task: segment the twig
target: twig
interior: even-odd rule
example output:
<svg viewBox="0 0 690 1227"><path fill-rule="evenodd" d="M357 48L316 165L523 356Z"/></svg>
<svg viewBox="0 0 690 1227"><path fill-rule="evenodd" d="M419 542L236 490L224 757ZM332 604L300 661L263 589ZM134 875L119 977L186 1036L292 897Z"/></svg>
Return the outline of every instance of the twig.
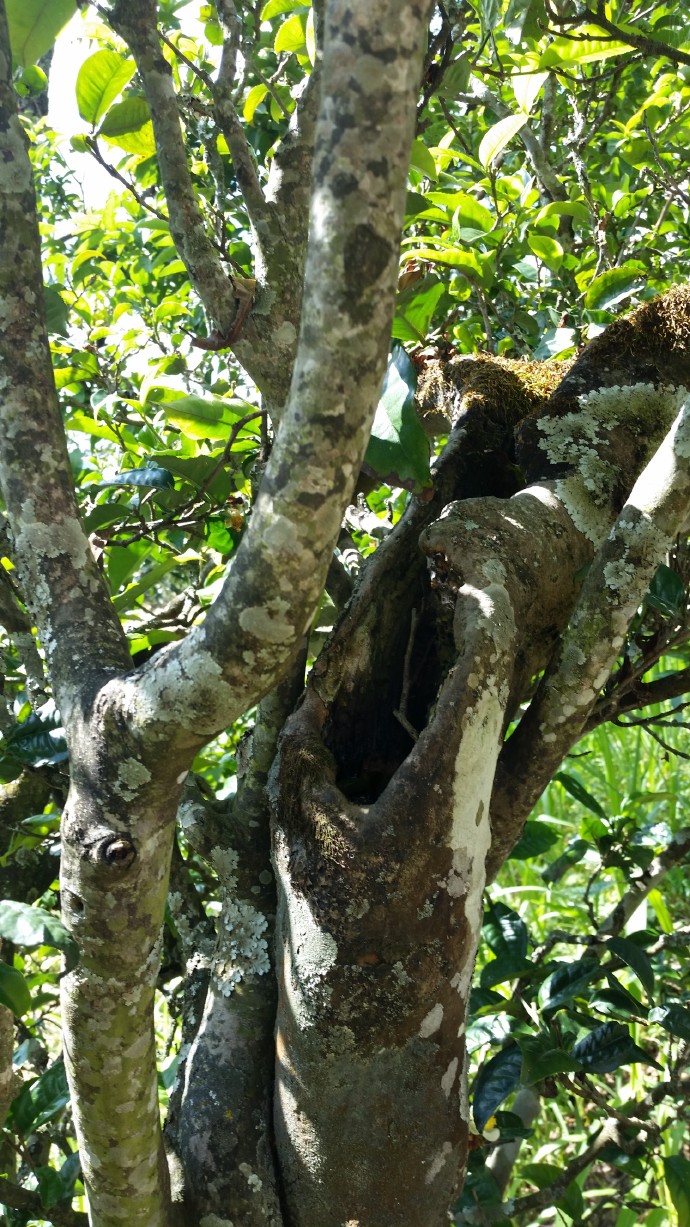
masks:
<svg viewBox="0 0 690 1227"><path fill-rule="evenodd" d="M92 155L100 166L104 168L111 177L121 183L131 194L140 206L162 221L168 222L168 218L161 212L147 201L131 182L106 160L101 153L95 137L86 137L85 140Z"/></svg>
<svg viewBox="0 0 690 1227"><path fill-rule="evenodd" d="M418 739L419 734L407 717L407 709L409 701L411 674L411 660L418 621L417 610L413 608L410 619L410 628L403 666L403 677L400 702L398 709L394 710L393 714L415 743Z"/></svg>

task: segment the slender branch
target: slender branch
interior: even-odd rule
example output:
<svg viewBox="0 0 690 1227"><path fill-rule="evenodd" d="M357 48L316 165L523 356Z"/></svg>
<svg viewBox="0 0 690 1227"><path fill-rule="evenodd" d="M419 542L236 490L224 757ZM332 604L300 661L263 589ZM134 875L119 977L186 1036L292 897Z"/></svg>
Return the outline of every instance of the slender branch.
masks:
<svg viewBox="0 0 690 1227"><path fill-rule="evenodd" d="M663 56L675 64L681 64L690 65L690 54L669 45L660 40L648 35L634 33L628 28L621 28L607 18L604 3L598 2L594 11L585 8L581 15L581 20L598 26L614 39L623 42L649 56Z"/></svg>

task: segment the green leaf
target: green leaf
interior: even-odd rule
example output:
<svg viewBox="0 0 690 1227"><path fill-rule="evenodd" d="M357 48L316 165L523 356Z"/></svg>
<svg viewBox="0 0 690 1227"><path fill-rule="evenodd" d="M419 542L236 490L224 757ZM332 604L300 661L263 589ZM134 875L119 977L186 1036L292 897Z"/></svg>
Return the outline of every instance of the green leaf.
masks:
<svg viewBox="0 0 690 1227"><path fill-rule="evenodd" d="M402 345L395 341L390 354L382 391L364 460L382 480L400 486L417 489L429 485L429 444L415 412L416 371Z"/></svg>
<svg viewBox="0 0 690 1227"><path fill-rule="evenodd" d="M477 157L482 165L486 170L491 163L524 125L527 121L527 115L523 112L507 116L492 126L484 136L479 146Z"/></svg>
<svg viewBox="0 0 690 1227"><path fill-rule="evenodd" d="M684 611L685 601L685 587L679 574L664 564L660 564L653 578L648 592L645 598L645 603L668 617L676 617Z"/></svg>
<svg viewBox="0 0 690 1227"><path fill-rule="evenodd" d="M569 66L596 62L614 55L629 54L634 50L630 45L615 40L607 41L592 39L579 41L562 38L556 38L540 56L538 67L544 69L562 65Z"/></svg>
<svg viewBox="0 0 690 1227"><path fill-rule="evenodd" d="M664 1158L664 1175L671 1199L677 1215L678 1227L690 1227L690 1160L680 1154Z"/></svg>
<svg viewBox="0 0 690 1227"><path fill-rule="evenodd" d="M585 297L585 306L590 309L605 309L612 306L642 287L649 272L640 261L628 261L618 267L607 270L594 279L588 286Z"/></svg>
<svg viewBox="0 0 690 1227"><path fill-rule="evenodd" d="M528 820L525 825L522 836L511 852L509 859L514 860L527 860L541 855L558 842L559 837L546 823L536 820Z"/></svg>
<svg viewBox="0 0 690 1227"><path fill-rule="evenodd" d="M303 54L307 51L305 18L302 13L295 12L280 26L274 41L274 49L276 53L290 53Z"/></svg>
<svg viewBox="0 0 690 1227"><path fill-rule="evenodd" d="M65 956L67 970L71 970L77 964L79 953L76 943L57 916L38 907L10 900L2 900L0 904L0 936L26 949L32 949L38 946L46 945L61 950Z"/></svg>
<svg viewBox="0 0 690 1227"><path fill-rule="evenodd" d="M545 205L539 210L534 219L534 224L537 225L550 216L571 216L579 220L591 223L591 213L585 204L579 201L553 201Z"/></svg>
<svg viewBox="0 0 690 1227"><path fill-rule="evenodd" d="M497 1108L519 1084L522 1064L522 1054L517 1044L511 1043L482 1066L475 1081L473 1091L473 1116L476 1127L480 1133Z"/></svg>
<svg viewBox="0 0 690 1227"><path fill-rule="evenodd" d="M114 105L108 110L98 131L99 136L127 152L147 157L156 153L155 143L148 105L145 99L139 96L131 96Z"/></svg>
<svg viewBox="0 0 690 1227"><path fill-rule="evenodd" d="M102 49L89 56L83 63L77 75L76 88L76 96L80 116L94 128L134 75L135 69L134 60L107 49Z"/></svg>
<svg viewBox="0 0 690 1227"><path fill-rule="evenodd" d="M39 1167L34 1169L42 1204L47 1210L73 1196L76 1182L81 1172L81 1166L78 1152L74 1151L65 1161L58 1170L51 1167Z"/></svg>
<svg viewBox="0 0 690 1227"><path fill-rule="evenodd" d="M16 969L3 962L0 965L0 1003L10 1009L17 1017L21 1017L31 1009L31 994L25 977Z"/></svg>
<svg viewBox="0 0 690 1227"><path fill-rule="evenodd" d="M243 116L246 122L252 124L257 107L262 103L269 91L268 86L262 83L251 88L249 91L243 107Z"/></svg>
<svg viewBox="0 0 690 1227"><path fill-rule="evenodd" d="M437 168L433 157L427 147L421 139L416 139L413 143L410 160L412 167L418 170L426 177L435 180L437 177Z"/></svg>
<svg viewBox="0 0 690 1227"><path fill-rule="evenodd" d="M450 197L455 205L451 232L454 238L460 228L473 228L486 233L492 230L496 220L495 214L479 202L472 196L466 193L459 192ZM435 193L430 193L429 198L433 200ZM445 196L448 201L448 193L438 193Z"/></svg>
<svg viewBox="0 0 690 1227"><path fill-rule="evenodd" d="M547 1032L542 1032L535 1036L519 1036L517 1041L522 1054L521 1082L529 1087L557 1073L578 1071L581 1067L580 1062L569 1053L555 1046L553 1036Z"/></svg>
<svg viewBox="0 0 690 1227"><path fill-rule="evenodd" d="M490 901L488 905L483 926L483 933L489 947L496 955L511 954L521 959L525 958L528 947L528 933L526 925L517 913L502 903Z"/></svg>
<svg viewBox="0 0 690 1227"><path fill-rule="evenodd" d="M42 709L32 714L26 719L14 725L4 734L2 746L3 752L22 763L35 767L56 765L67 760L68 753L60 718L52 706L46 705Z"/></svg>
<svg viewBox="0 0 690 1227"><path fill-rule="evenodd" d="M529 234L528 239L528 244L533 253L551 269L555 271L559 268L563 260L564 254L563 248L557 240L548 236Z"/></svg>
<svg viewBox="0 0 690 1227"><path fill-rule="evenodd" d="M541 985L539 993L539 1003L542 1010L552 1012L572 1002L574 997L581 996L583 991L600 970L600 964L597 959L583 958L557 968Z"/></svg>
<svg viewBox="0 0 690 1227"><path fill-rule="evenodd" d="M67 1105L70 1099L63 1060L59 1060L33 1082L25 1086L12 1104L8 1119L12 1126L21 1134L25 1136L50 1120ZM0 1184L0 1203L2 1197Z"/></svg>
<svg viewBox="0 0 690 1227"><path fill-rule="evenodd" d="M303 0L268 0L261 12L261 21L268 21L277 16L296 10L303 11L308 7Z"/></svg>
<svg viewBox="0 0 690 1227"><path fill-rule="evenodd" d="M413 247L408 248L406 254L421 260L425 260L458 270L471 280L481 280L483 269L474 251L457 249L451 246L438 249L431 247L424 246L419 248Z"/></svg>
<svg viewBox="0 0 690 1227"><path fill-rule="evenodd" d="M654 973L648 956L638 945L626 938L614 937L607 942L607 949L617 955L634 973L647 993L651 997L654 991Z"/></svg>
<svg viewBox="0 0 690 1227"><path fill-rule="evenodd" d="M564 772L558 772L553 776L553 781L558 781L569 794L589 810L600 818L605 819L607 815L598 801L587 790L577 776Z"/></svg>
<svg viewBox="0 0 690 1227"><path fill-rule="evenodd" d="M516 100L520 109L527 114L531 112L537 97L548 76L547 72L540 73L526 73L516 74L511 77L511 83Z"/></svg>
<svg viewBox="0 0 690 1227"><path fill-rule="evenodd" d="M674 1003L670 1005L653 1008L649 1014L649 1021L656 1023L675 1036L686 1041L690 1041L690 1009Z"/></svg>
<svg viewBox="0 0 690 1227"><path fill-rule="evenodd" d="M6 7L13 61L16 66L26 67L37 62L54 43L57 36L76 11L76 0L6 0Z"/></svg>
<svg viewBox="0 0 690 1227"><path fill-rule="evenodd" d="M586 1072L602 1074L612 1072L622 1066L638 1062L643 1062L661 1069L661 1066L633 1041L626 1027L614 1022L608 1022L594 1029L573 1047L572 1053L581 1063Z"/></svg>
<svg viewBox="0 0 690 1227"><path fill-rule="evenodd" d="M557 882L568 869L581 861L591 846L586 840L576 839L569 842L564 853L543 870L541 876L545 882Z"/></svg>
<svg viewBox="0 0 690 1227"><path fill-rule="evenodd" d="M96 483L96 488L115 486L127 486L132 485L153 488L167 489L174 488L174 478L168 470L157 465L151 464L137 468L120 472L113 477Z"/></svg>
<svg viewBox="0 0 690 1227"><path fill-rule="evenodd" d="M47 332L51 335L57 335L68 336L69 309L58 289L52 285L44 286L44 296Z"/></svg>
<svg viewBox="0 0 690 1227"><path fill-rule="evenodd" d="M246 402L196 396L185 396L169 402L163 402L160 406L169 422L180 429L186 437L199 439L203 438L227 440L235 423L251 410Z"/></svg>

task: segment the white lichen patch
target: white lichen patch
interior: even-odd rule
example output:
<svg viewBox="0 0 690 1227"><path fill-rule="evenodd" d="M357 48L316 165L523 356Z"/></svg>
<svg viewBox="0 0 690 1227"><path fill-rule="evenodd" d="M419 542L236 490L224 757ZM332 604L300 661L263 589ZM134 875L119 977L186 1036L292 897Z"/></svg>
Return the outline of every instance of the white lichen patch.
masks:
<svg viewBox="0 0 690 1227"><path fill-rule="evenodd" d="M145 766L138 760L132 757L128 757L122 761L118 769L118 791L124 799L131 800L135 797L139 789L146 785L151 779L151 774Z"/></svg>
<svg viewBox="0 0 690 1227"><path fill-rule="evenodd" d="M232 901L225 905L219 930L218 946L213 966L213 975L219 991L226 996L231 995L237 984L251 976L265 974L271 969L267 941L263 936L268 922L263 914L249 904Z"/></svg>
<svg viewBox="0 0 690 1227"><path fill-rule="evenodd" d="M448 1098L452 1089L457 1073L459 1062L457 1055L450 1062L446 1071L441 1080L441 1088L446 1098Z"/></svg>
<svg viewBox="0 0 690 1227"><path fill-rule="evenodd" d="M441 1149L437 1154L433 1156L429 1164L429 1169L426 1174L424 1182L428 1185L432 1183L442 1170L453 1150L452 1144L448 1141L443 1143Z"/></svg>
<svg viewBox="0 0 690 1227"><path fill-rule="evenodd" d="M637 568L632 562L621 559L616 561L611 561L605 564L604 569L604 577L607 587L614 591L623 590L624 592L629 590L635 578Z"/></svg>
<svg viewBox="0 0 690 1227"><path fill-rule="evenodd" d="M210 859L221 883L227 891L232 892L237 887L237 874L239 863L238 855L234 849L215 846L210 852Z"/></svg>
<svg viewBox="0 0 690 1227"><path fill-rule="evenodd" d="M259 1176L253 1172L249 1164L244 1162L239 1164L238 1169L245 1178L250 1189L254 1192L259 1192L262 1187L262 1182Z"/></svg>
<svg viewBox="0 0 690 1227"><path fill-rule="evenodd" d="M442 1003L436 1003L423 1019L420 1025L419 1034L419 1038L428 1038L439 1030L443 1019L444 1010Z"/></svg>
<svg viewBox="0 0 690 1227"><path fill-rule="evenodd" d="M291 624L280 617L278 613L266 607L256 606L250 606L241 612L239 619L242 629L257 639L274 644L288 643L295 636L295 632Z"/></svg>

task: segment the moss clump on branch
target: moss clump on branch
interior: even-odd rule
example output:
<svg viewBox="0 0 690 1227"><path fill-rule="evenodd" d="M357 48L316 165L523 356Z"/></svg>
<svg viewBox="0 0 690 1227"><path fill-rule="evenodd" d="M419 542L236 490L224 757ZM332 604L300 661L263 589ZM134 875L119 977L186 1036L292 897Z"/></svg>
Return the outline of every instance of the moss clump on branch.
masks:
<svg viewBox="0 0 690 1227"><path fill-rule="evenodd" d="M491 434L496 434L492 427L512 429L522 418L540 409L571 367L572 362L511 359L484 354L469 358L461 354L448 358L435 354L419 359L417 399L418 410L422 424L437 433L457 425L464 416L470 413L481 416Z"/></svg>

